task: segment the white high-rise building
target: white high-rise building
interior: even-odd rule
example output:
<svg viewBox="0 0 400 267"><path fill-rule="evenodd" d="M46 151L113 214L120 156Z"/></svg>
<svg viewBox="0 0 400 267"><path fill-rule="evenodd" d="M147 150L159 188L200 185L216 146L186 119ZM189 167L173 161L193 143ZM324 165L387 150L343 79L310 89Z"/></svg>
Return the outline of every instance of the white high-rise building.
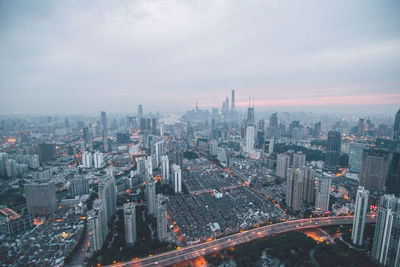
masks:
<svg viewBox="0 0 400 267"><path fill-rule="evenodd" d="M250 124L249 124L246 129L246 151L247 153L251 153L254 149L255 137L255 129L254 125Z"/></svg>
<svg viewBox="0 0 400 267"><path fill-rule="evenodd" d="M82 155L82 164L84 168L92 168L93 166L93 158L92 153L91 153L87 151L85 151Z"/></svg>
<svg viewBox="0 0 400 267"><path fill-rule="evenodd" d="M115 179L112 175L108 174L106 177L101 180L98 187L98 191L99 197L103 202L105 205L105 212L107 220L107 222L109 222L116 211L116 194Z"/></svg>
<svg viewBox="0 0 400 267"><path fill-rule="evenodd" d="M301 209L303 189L303 185L304 175L302 170L300 169L289 169L289 174L287 178L286 189L286 203L289 208L294 211L297 211Z"/></svg>
<svg viewBox="0 0 400 267"><path fill-rule="evenodd" d="M366 215L368 207L368 201L369 191L365 189L361 186L359 186L357 191L355 207L355 212L353 220L352 234L351 236L353 244L360 246L362 245L366 220Z"/></svg>
<svg viewBox="0 0 400 267"><path fill-rule="evenodd" d="M155 181L152 179L151 179L146 182L146 201L148 212L151 215L155 215L156 209L156 198Z"/></svg>
<svg viewBox="0 0 400 267"><path fill-rule="evenodd" d="M161 157L161 162L162 174L161 172L162 178L162 183L164 184L168 184L169 182L169 160L167 155L165 155Z"/></svg>
<svg viewBox="0 0 400 267"><path fill-rule="evenodd" d="M174 164L173 166L172 164L172 168L174 181L173 180L174 186L174 192L177 193L181 193L182 191L182 186L181 173L181 169L179 165Z"/></svg>
<svg viewBox="0 0 400 267"><path fill-rule="evenodd" d="M275 140L274 138L271 138L269 142L269 146L268 153L270 155L272 154L274 150Z"/></svg>
<svg viewBox="0 0 400 267"><path fill-rule="evenodd" d="M210 154L213 156L217 156L218 144L219 143L215 140L211 140L210 143Z"/></svg>
<svg viewBox="0 0 400 267"><path fill-rule="evenodd" d="M135 205L131 202L127 203L125 203L123 207L124 211L124 226L126 246L130 247L131 245L132 247L135 242L137 237L136 226L136 218Z"/></svg>
<svg viewBox="0 0 400 267"><path fill-rule="evenodd" d="M293 167L294 169L301 168L305 167L306 159L306 155L301 152L298 152L293 155Z"/></svg>
<svg viewBox="0 0 400 267"><path fill-rule="evenodd" d="M38 154L34 154L33 156L32 154L32 164L31 168L36 169L40 167L39 155Z"/></svg>
<svg viewBox="0 0 400 267"><path fill-rule="evenodd" d="M103 201L98 199L93 202L93 210L90 210L88 213L87 219L89 235L90 245L90 249L92 253L99 251L102 247L107 235L107 222L105 209Z"/></svg>
<svg viewBox="0 0 400 267"><path fill-rule="evenodd" d="M381 264L385 266L396 267L400 266L400 255L399 251L400 237L400 198L398 198L393 195L385 194L380 199L377 218L374 235L374 238L371 256Z"/></svg>
<svg viewBox="0 0 400 267"><path fill-rule="evenodd" d="M331 188L331 178L332 177L323 175L319 177L317 177L316 194L315 209L318 211L324 212L329 210L330 186Z"/></svg>
<svg viewBox="0 0 400 267"><path fill-rule="evenodd" d="M93 156L94 166L94 168L98 169L103 167L104 162L104 158L103 153L99 152L95 152Z"/></svg>
<svg viewBox="0 0 400 267"><path fill-rule="evenodd" d="M160 166L161 162L161 158L163 154L164 151L163 146L164 141L162 140L158 140L154 145L154 152L156 161L155 166L158 167Z"/></svg>
<svg viewBox="0 0 400 267"><path fill-rule="evenodd" d="M157 210L156 214L157 230L157 236L159 240L161 242L166 240L168 232L167 233L168 228L167 209L166 210L165 198L162 194L158 194L157 197Z"/></svg>
<svg viewBox="0 0 400 267"><path fill-rule="evenodd" d="M148 156L145 161L145 171L146 179L153 178L153 161L151 156Z"/></svg>
<svg viewBox="0 0 400 267"><path fill-rule="evenodd" d="M286 154L278 154L277 157L277 161L276 176L280 177L281 178L287 178L288 174L288 169L290 165L290 156Z"/></svg>

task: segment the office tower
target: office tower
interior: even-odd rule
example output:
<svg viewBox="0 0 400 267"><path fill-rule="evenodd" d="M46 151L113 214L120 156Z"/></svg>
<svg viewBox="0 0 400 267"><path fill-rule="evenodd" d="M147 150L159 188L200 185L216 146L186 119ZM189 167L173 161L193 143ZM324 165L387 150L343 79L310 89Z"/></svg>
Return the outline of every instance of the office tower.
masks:
<svg viewBox="0 0 400 267"><path fill-rule="evenodd" d="M148 213L151 215L155 215L156 203L156 196L155 185L155 181L152 179L151 179L146 182L146 201Z"/></svg>
<svg viewBox="0 0 400 267"><path fill-rule="evenodd" d="M318 177L317 176L316 192L315 209L322 212L329 211L329 203L330 193L331 181L331 177L323 175Z"/></svg>
<svg viewBox="0 0 400 267"><path fill-rule="evenodd" d="M182 184L181 173L181 169L179 165L174 164L173 166L172 164L172 169L174 181L173 180L174 186L174 192L177 193L181 193L182 191Z"/></svg>
<svg viewBox="0 0 400 267"><path fill-rule="evenodd" d="M246 129L246 152L250 152L250 151L254 150L254 141L255 143L254 137L255 133L255 129L254 125L249 124Z"/></svg>
<svg viewBox="0 0 400 267"><path fill-rule="evenodd" d="M357 191L355 207L355 211L353 221L352 234L351 236L353 244L360 246L363 244L363 239L366 220L366 216L368 207L368 203L369 191L365 189L361 186L359 186Z"/></svg>
<svg viewBox="0 0 400 267"><path fill-rule="evenodd" d="M231 110L234 111L235 111L235 92L236 91L232 90L231 101L232 102L231 105Z"/></svg>
<svg viewBox="0 0 400 267"><path fill-rule="evenodd" d="M264 119L260 119L258 123L258 129L263 132L265 131L265 120Z"/></svg>
<svg viewBox="0 0 400 267"><path fill-rule="evenodd" d="M364 149L362 156L362 162L359 183L359 185L364 187L371 192L383 192L388 169L389 152L386 150L374 148L369 149Z"/></svg>
<svg viewBox="0 0 400 267"><path fill-rule="evenodd" d="M360 117L358 124L356 128L356 134L360 136L363 136L364 134L364 119L361 119Z"/></svg>
<svg viewBox="0 0 400 267"><path fill-rule="evenodd" d="M281 178L287 178L288 176L288 169L290 166L290 156L286 154L278 154L277 157L277 161L276 176L280 177Z"/></svg>
<svg viewBox="0 0 400 267"><path fill-rule="evenodd" d="M99 152L95 152L93 156L94 168L98 169L103 167L104 162L104 158L103 153Z"/></svg>
<svg viewBox="0 0 400 267"><path fill-rule="evenodd" d="M247 115L246 125L250 124L254 124L255 123L254 108L255 107L250 107L249 105Z"/></svg>
<svg viewBox="0 0 400 267"><path fill-rule="evenodd" d="M124 216L124 226L125 236L126 246L129 247L133 246L135 242L137 237L136 226L136 216L135 205L131 202L123 204Z"/></svg>
<svg viewBox="0 0 400 267"><path fill-rule="evenodd" d="M25 184L24 187L26 199L27 210L29 214L42 216L47 215L53 212L57 209L57 204L55 184L53 181L48 181L44 182L40 181L36 181L28 184Z"/></svg>
<svg viewBox="0 0 400 267"><path fill-rule="evenodd" d="M400 140L400 109L399 109L395 116L395 120L393 128L393 140Z"/></svg>
<svg viewBox="0 0 400 267"><path fill-rule="evenodd" d="M225 112L228 113L229 111L229 97L226 97L225 100Z"/></svg>
<svg viewBox="0 0 400 267"><path fill-rule="evenodd" d="M8 154L4 152L0 152L0 175L6 175L6 173L5 162L6 162L8 158Z"/></svg>
<svg viewBox="0 0 400 267"><path fill-rule="evenodd" d="M107 234L107 224L105 204L102 200L96 199L93 203L93 209L88 212L87 220L90 244L90 249L92 253L99 251L102 247L106 238Z"/></svg>
<svg viewBox="0 0 400 267"><path fill-rule="evenodd" d="M321 129L321 121L320 121L314 124L313 134L313 137L318 139L320 137Z"/></svg>
<svg viewBox="0 0 400 267"><path fill-rule="evenodd" d="M375 227L374 238L371 256L381 264L385 266L396 267L400 266L400 255L399 251L400 237L400 199L392 195L388 194L381 196L378 210L378 214Z"/></svg>
<svg viewBox="0 0 400 267"><path fill-rule="evenodd" d="M145 159L142 156L141 158L137 158L136 161L137 169L138 173L142 175L146 173Z"/></svg>
<svg viewBox="0 0 400 267"><path fill-rule="evenodd" d="M157 209L156 213L157 231L157 236L160 242L166 241L167 237L168 222L167 215L167 211L166 207L165 198L162 194L158 194L157 197Z"/></svg>
<svg viewBox="0 0 400 267"><path fill-rule="evenodd" d="M108 139L108 135L107 122L106 113L105 111L101 111L101 124L102 128L103 144L104 152L108 152L109 150Z"/></svg>
<svg viewBox="0 0 400 267"><path fill-rule="evenodd" d="M93 164L93 158L92 153L85 151L82 155L82 164L84 168L92 168Z"/></svg>
<svg viewBox="0 0 400 267"><path fill-rule="evenodd" d="M271 138L269 141L268 154L270 155L274 152L275 138Z"/></svg>
<svg viewBox="0 0 400 267"><path fill-rule="evenodd" d="M151 156L148 156L145 161L145 171L146 179L150 179L153 178L153 161Z"/></svg>
<svg viewBox="0 0 400 267"><path fill-rule="evenodd" d="M143 107L140 103L138 106L138 111L137 116L140 122L141 117L142 119L143 117Z"/></svg>
<svg viewBox="0 0 400 267"><path fill-rule="evenodd" d="M99 197L103 202L105 206L105 213L107 221L107 223L109 222L116 211L116 197L115 180L113 176L109 174L101 180L98 187L98 191Z"/></svg>
<svg viewBox="0 0 400 267"><path fill-rule="evenodd" d="M304 175L303 186L303 201L308 204L311 204L315 202L315 191L316 171L309 167L304 167L303 170Z"/></svg>
<svg viewBox="0 0 400 267"><path fill-rule="evenodd" d="M293 155L293 168L296 169L305 167L306 159L306 155L301 152L298 152Z"/></svg>
<svg viewBox="0 0 400 267"><path fill-rule="evenodd" d="M160 141L155 142L154 147L154 152L156 159L156 167L159 167L161 162L161 157L164 153L164 148L163 150L164 141L162 140L158 140Z"/></svg>
<svg viewBox="0 0 400 267"><path fill-rule="evenodd" d="M55 144L53 143L42 143L38 145L38 149L39 155L40 164L51 161L56 159L56 153Z"/></svg>
<svg viewBox="0 0 400 267"><path fill-rule="evenodd" d="M210 147L210 151L209 151L212 156L216 156L217 155L218 143L216 140L211 140L210 142L209 149Z"/></svg>
<svg viewBox="0 0 400 267"><path fill-rule="evenodd" d="M162 138L165 134L165 126L164 122L162 122L159 127L160 129L160 135Z"/></svg>
<svg viewBox="0 0 400 267"><path fill-rule="evenodd" d="M271 137L278 137L279 132L278 119L277 114L276 112L272 114L270 118L269 126L268 130L270 138Z"/></svg>
<svg viewBox="0 0 400 267"><path fill-rule="evenodd" d="M291 168L293 169L289 169L289 176L287 177L286 190L286 205L293 211L297 211L301 209L303 188L303 177L304 179L303 173L301 169L295 169Z"/></svg>
<svg viewBox="0 0 400 267"><path fill-rule="evenodd" d="M328 134L328 140L327 153L325 163L325 168L329 170L334 171L337 169L339 163L340 157L341 140L341 136L339 132L335 131L329 131Z"/></svg>
<svg viewBox="0 0 400 267"><path fill-rule="evenodd" d="M392 152L390 156L390 161L386 185L386 192L391 194L395 194L398 198L400 195L400 152Z"/></svg>
<svg viewBox="0 0 400 267"><path fill-rule="evenodd" d="M161 158L161 163L162 171L161 176L162 174L162 183L164 184L168 184L169 182L169 160L167 155L163 155Z"/></svg>
<svg viewBox="0 0 400 267"><path fill-rule="evenodd" d="M356 173L360 173L361 169L362 155L364 147L365 146L363 144L353 143L350 144L349 157L349 172Z"/></svg>
<svg viewBox="0 0 400 267"><path fill-rule="evenodd" d="M89 188L88 181L85 177L81 176L75 176L70 182L70 193L72 198L76 197L74 196L79 196L87 194L89 194Z"/></svg>

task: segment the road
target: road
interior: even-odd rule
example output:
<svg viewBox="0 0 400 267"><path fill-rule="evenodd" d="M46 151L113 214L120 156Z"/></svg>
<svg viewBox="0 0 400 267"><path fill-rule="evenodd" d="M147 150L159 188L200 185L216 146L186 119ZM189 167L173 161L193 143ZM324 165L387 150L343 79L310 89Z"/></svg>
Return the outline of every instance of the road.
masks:
<svg viewBox="0 0 400 267"><path fill-rule="evenodd" d="M345 224L352 224L353 216L334 216L330 217L326 217L303 219L284 222L265 226L246 231L197 245L189 246L179 249L128 262L113 264L112 266L128 267L163 266L167 266L185 261L216 252L220 250L234 246L267 236L275 234L279 234L291 231L324 226L329 226ZM375 222L376 217L367 217L367 222L371 223Z"/></svg>

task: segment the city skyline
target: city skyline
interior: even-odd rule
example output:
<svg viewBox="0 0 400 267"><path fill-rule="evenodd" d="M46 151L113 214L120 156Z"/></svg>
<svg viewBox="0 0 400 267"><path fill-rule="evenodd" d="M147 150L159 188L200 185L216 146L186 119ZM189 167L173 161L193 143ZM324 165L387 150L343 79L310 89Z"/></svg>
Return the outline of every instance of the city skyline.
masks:
<svg viewBox="0 0 400 267"><path fill-rule="evenodd" d="M314 3L309 1L298 3L272 2L238 3L230 1L213 2L157 1L120 2L114 5L102 1L95 6L83 3L72 5L43 1L38 5L27 2L2 2L0 4L0 34L4 37L0 44L2 59L0 66L0 88L2 92L0 114L29 113L84 113L105 110L115 112L132 112L138 104L143 104L147 110L181 112L194 107L197 100L200 108L220 107L225 96L229 96L232 89L236 90L236 107L240 110L248 106L248 96L254 97L257 109L323 111L395 113L400 103L399 80L400 66L400 21L397 17L400 6L398 2L356 2Z"/></svg>

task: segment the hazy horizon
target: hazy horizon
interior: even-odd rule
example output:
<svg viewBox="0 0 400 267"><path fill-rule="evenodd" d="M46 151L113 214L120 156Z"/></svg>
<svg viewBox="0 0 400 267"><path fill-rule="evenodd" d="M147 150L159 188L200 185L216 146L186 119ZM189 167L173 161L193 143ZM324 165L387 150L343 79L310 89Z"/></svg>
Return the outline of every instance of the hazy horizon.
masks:
<svg viewBox="0 0 400 267"><path fill-rule="evenodd" d="M377 113L394 114L400 106L400 1L337 1L330 3L307 1L283 2L279 1L162 1L77 2L73 3L45 1L0 1L0 93L0 114L73 114L96 113L102 110L118 113L136 113L138 104L143 104L145 112L182 112L193 108L197 100L201 108L221 107L225 97L230 96L233 88L236 93L236 107L244 109L248 104L248 96L254 97L257 110L275 110L347 113Z"/></svg>

